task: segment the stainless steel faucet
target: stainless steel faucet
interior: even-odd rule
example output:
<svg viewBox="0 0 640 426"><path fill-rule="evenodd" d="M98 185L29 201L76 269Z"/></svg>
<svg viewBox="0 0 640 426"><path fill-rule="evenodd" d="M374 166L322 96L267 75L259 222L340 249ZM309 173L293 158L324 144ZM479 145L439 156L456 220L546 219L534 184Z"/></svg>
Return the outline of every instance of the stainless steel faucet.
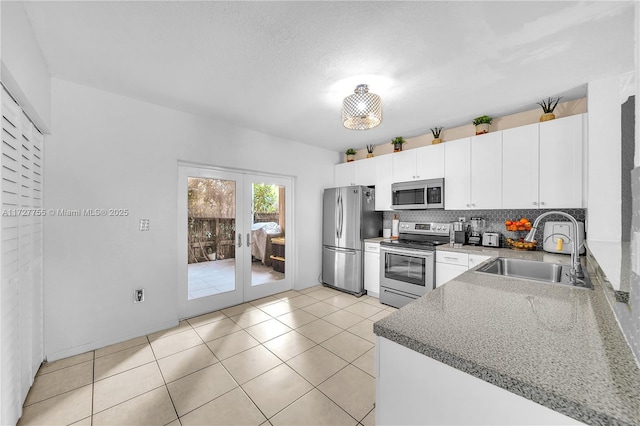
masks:
<svg viewBox="0 0 640 426"><path fill-rule="evenodd" d="M570 283L579 285L583 283L579 280L584 280L585 276L580 261L579 253L580 247L578 235L579 229L578 223L574 217L566 213L559 211L551 211L542 214L536 218L532 226L532 228L525 238L525 241L530 242L535 241L535 234L540 222L543 218L553 214L560 215L569 219L574 229L572 242L571 263L571 268L569 274Z"/></svg>

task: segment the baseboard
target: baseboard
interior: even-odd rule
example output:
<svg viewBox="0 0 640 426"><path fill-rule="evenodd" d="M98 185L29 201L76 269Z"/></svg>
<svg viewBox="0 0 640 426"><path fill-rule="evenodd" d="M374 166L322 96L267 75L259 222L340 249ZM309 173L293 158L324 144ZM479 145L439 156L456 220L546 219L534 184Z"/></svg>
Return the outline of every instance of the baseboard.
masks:
<svg viewBox="0 0 640 426"><path fill-rule="evenodd" d="M178 326L179 322L177 319L170 321L164 322L158 325L127 334L127 335L99 341L93 342L63 350L49 353L45 352L44 361L50 362L98 349L135 338Z"/></svg>

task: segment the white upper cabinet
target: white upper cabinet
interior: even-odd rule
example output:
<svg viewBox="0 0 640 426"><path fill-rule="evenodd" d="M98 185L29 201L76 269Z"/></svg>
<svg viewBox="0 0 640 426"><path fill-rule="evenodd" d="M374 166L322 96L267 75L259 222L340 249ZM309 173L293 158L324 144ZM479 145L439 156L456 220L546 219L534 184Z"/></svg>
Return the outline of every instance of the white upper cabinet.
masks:
<svg viewBox="0 0 640 426"><path fill-rule="evenodd" d="M358 185L372 186L376 184L377 176L377 158L374 157L352 162L356 164L356 181Z"/></svg>
<svg viewBox="0 0 640 426"><path fill-rule="evenodd" d="M444 175L444 149L443 144L437 144L404 151L392 154L393 164L393 182L402 182L435 178L442 178Z"/></svg>
<svg viewBox="0 0 640 426"><path fill-rule="evenodd" d="M585 113L503 131L503 208L510 209L539 208L543 209L564 208L583 208L583 146Z"/></svg>
<svg viewBox="0 0 640 426"><path fill-rule="evenodd" d="M504 209L534 209L538 207L539 168L538 154L539 124L537 123L503 131L503 147L502 168L503 172L502 205Z"/></svg>
<svg viewBox="0 0 640 426"><path fill-rule="evenodd" d="M444 146L441 142L441 144L432 145L419 148L416 149L416 173L419 179L428 179L443 178L444 174Z"/></svg>
<svg viewBox="0 0 640 426"><path fill-rule="evenodd" d="M486 134L472 137L470 144L471 149L470 198L470 209L498 209L502 208L502 132L494 132ZM445 194L447 190L445 183Z"/></svg>
<svg viewBox="0 0 640 426"><path fill-rule="evenodd" d="M470 171L471 163L470 138L465 138L457 140L444 142L444 174L445 210L463 210L470 209Z"/></svg>
<svg viewBox="0 0 640 426"><path fill-rule="evenodd" d="M581 114L540 123L539 128L539 159L540 165L539 188L539 207L544 209L555 208L583 208L583 187L582 183L584 123L586 115Z"/></svg>
<svg viewBox="0 0 640 426"><path fill-rule="evenodd" d="M334 165L334 183L335 187L340 187L345 186L356 185L356 162L354 161L352 162L342 163Z"/></svg>
<svg viewBox="0 0 640 426"><path fill-rule="evenodd" d="M376 162L377 176L375 190L375 211L391 211L392 197L392 191L391 189L393 177L391 172L392 166L392 155L385 155L374 158Z"/></svg>

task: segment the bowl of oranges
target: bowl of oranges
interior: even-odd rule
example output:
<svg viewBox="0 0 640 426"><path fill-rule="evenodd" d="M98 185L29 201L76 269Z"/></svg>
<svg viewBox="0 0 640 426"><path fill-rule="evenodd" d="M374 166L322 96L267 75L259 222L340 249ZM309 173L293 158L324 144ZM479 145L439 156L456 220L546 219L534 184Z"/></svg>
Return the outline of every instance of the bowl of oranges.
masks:
<svg viewBox="0 0 640 426"><path fill-rule="evenodd" d="M532 229L532 225L530 221L526 218L521 218L520 220L512 221L509 220L505 221L505 225L507 230L510 231L529 231Z"/></svg>
<svg viewBox="0 0 640 426"><path fill-rule="evenodd" d="M505 226L507 231L529 231L532 229L532 225L530 221L526 218L520 218L522 219L513 221L509 220L505 221ZM528 242L524 241L524 238L516 238L518 239L507 238L506 242L508 246L515 250L535 250L537 246L537 241Z"/></svg>

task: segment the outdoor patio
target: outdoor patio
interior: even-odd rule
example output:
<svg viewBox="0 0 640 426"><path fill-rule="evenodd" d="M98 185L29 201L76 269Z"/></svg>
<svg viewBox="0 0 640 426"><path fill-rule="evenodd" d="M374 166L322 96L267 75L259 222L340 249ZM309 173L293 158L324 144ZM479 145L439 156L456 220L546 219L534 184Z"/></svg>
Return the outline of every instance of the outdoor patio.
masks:
<svg viewBox="0 0 640 426"><path fill-rule="evenodd" d="M189 300L230 291L235 289L235 258L202 262L188 264L188 296ZM252 262L251 268L252 272L251 282L254 286L263 284L274 281L283 279L286 274L274 271L270 266L265 266L258 262Z"/></svg>

